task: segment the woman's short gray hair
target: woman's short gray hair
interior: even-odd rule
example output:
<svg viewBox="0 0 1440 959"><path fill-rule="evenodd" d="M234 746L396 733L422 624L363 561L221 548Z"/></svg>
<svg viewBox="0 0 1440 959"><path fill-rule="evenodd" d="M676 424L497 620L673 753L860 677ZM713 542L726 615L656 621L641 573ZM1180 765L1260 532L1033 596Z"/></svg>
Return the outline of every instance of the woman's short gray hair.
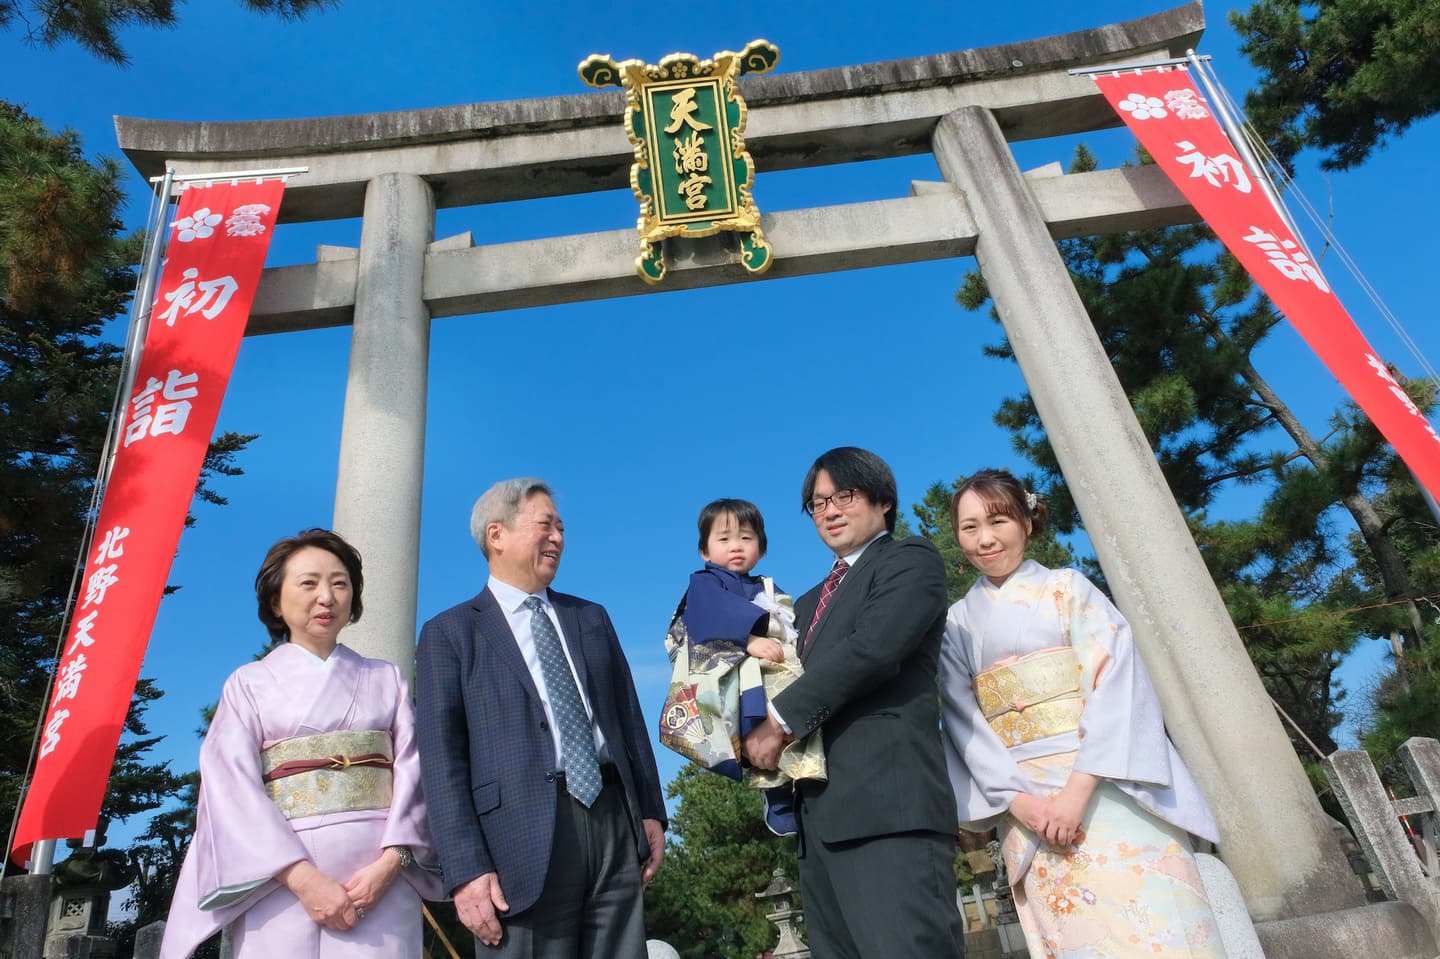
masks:
<svg viewBox="0 0 1440 959"><path fill-rule="evenodd" d="M489 556L485 530L493 522L509 528L523 505L532 495L543 494L553 498L553 494L548 484L538 478L524 477L505 480L496 483L480 496L473 507L470 526L472 536L488 560Z"/></svg>

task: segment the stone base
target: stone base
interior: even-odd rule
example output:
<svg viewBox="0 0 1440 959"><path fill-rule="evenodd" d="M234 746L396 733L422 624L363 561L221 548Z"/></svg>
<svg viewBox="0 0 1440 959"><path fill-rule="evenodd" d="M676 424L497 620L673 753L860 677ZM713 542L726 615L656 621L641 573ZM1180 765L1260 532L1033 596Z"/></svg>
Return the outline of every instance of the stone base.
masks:
<svg viewBox="0 0 1440 959"><path fill-rule="evenodd" d="M0 959L38 959L44 946L52 889L52 878L48 875L26 875L10 876L0 881Z"/></svg>
<svg viewBox="0 0 1440 959"><path fill-rule="evenodd" d="M1237 882L1222 861L1212 854L1196 853L1195 858L1211 909L1217 923L1227 959L1266 959Z"/></svg>
<svg viewBox="0 0 1440 959"><path fill-rule="evenodd" d="M1256 923L1255 928L1267 959L1356 959L1367 956L1388 959L1435 959L1440 953L1434 937L1418 911L1404 902L1385 902L1316 915Z"/></svg>

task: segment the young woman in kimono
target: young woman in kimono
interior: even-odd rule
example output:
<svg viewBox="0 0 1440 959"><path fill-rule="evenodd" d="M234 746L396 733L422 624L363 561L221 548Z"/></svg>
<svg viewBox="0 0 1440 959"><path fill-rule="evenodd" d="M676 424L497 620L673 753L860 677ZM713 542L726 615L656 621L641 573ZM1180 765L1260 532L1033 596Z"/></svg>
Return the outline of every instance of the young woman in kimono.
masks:
<svg viewBox="0 0 1440 959"><path fill-rule="evenodd" d="M699 551L706 566L693 574L666 637L667 652L672 664L672 682L660 723L661 743L710 770L764 791L766 827L780 836L796 833L792 781L801 778L825 779L825 754L818 734L787 745L776 771L741 768L739 741L767 715L767 700L800 676L792 598L776 588L771 578L752 574L767 547L763 517L753 502L726 498L707 503L698 517Z"/></svg>
<svg viewBox="0 0 1440 959"><path fill-rule="evenodd" d="M359 554L337 534L315 528L272 545L255 580L259 617L278 645L261 660L244 665L229 677L202 746L196 830L178 880L161 950L162 959L182 959L225 925L232 925L235 959L421 956L421 897L443 898L438 877L421 865L435 862L420 789L412 707L406 683L394 664L361 656L336 641L343 627L360 618L363 580Z"/></svg>
<svg viewBox="0 0 1440 959"><path fill-rule="evenodd" d="M962 827L979 832L999 825L1005 863L1030 954L1040 957L1224 957L1217 927L1193 857L1190 833L1215 843L1219 834L1207 804L1166 734L1158 700L1123 617L1098 589L1073 569L1050 570L1024 557L1028 539L1046 528L1047 507L1006 471L982 470L963 483L951 500L953 530L966 557L983 575L949 612L940 663L947 757Z"/></svg>

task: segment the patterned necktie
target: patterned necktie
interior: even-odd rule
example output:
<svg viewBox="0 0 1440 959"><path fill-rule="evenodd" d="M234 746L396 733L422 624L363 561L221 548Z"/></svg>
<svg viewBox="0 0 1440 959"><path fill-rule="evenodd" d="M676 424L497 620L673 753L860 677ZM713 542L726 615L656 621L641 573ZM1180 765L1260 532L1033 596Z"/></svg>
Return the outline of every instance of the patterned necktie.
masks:
<svg viewBox="0 0 1440 959"><path fill-rule="evenodd" d="M835 590L849 568L849 564L844 559L837 559L822 586L820 598L809 628L807 632L807 643L809 635L813 631Z"/></svg>
<svg viewBox="0 0 1440 959"><path fill-rule="evenodd" d="M561 640L549 618L540 599L532 596L526 599L524 604L531 612L531 632L539 657L554 720L559 730L567 790L576 799L588 808L594 803L603 786L595 749L592 727L573 675L561 645Z"/></svg>

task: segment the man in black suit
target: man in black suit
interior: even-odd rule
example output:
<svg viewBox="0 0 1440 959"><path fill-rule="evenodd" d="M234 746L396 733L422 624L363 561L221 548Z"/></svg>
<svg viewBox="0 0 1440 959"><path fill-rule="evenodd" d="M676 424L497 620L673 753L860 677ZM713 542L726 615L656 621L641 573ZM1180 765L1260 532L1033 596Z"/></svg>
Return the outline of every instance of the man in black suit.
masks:
<svg viewBox="0 0 1440 959"><path fill-rule="evenodd" d="M885 959L889 957L962 957L964 925L957 908L953 864L956 853L957 813L942 753L937 677L939 651L946 612L946 578L939 551L925 538L893 539L897 501L895 478L883 460L866 450L844 446L821 455L810 468L803 485L802 504L836 561L829 576L795 603L804 675L774 698L770 717L746 737L745 750L754 766L773 769L784 743L822 728L829 780L797 783L800 830L800 878L809 944L818 959Z"/></svg>
<svg viewBox="0 0 1440 959"><path fill-rule="evenodd" d="M447 892L453 894L458 916L485 948L476 953L513 959L641 959L646 955L641 893L663 859L665 815L657 768L625 656L604 607L550 589L564 546L564 528L547 485L528 478L498 482L475 503L470 529L490 564L490 581L477 596L434 617L421 630L417 660L417 736L427 808Z"/></svg>

